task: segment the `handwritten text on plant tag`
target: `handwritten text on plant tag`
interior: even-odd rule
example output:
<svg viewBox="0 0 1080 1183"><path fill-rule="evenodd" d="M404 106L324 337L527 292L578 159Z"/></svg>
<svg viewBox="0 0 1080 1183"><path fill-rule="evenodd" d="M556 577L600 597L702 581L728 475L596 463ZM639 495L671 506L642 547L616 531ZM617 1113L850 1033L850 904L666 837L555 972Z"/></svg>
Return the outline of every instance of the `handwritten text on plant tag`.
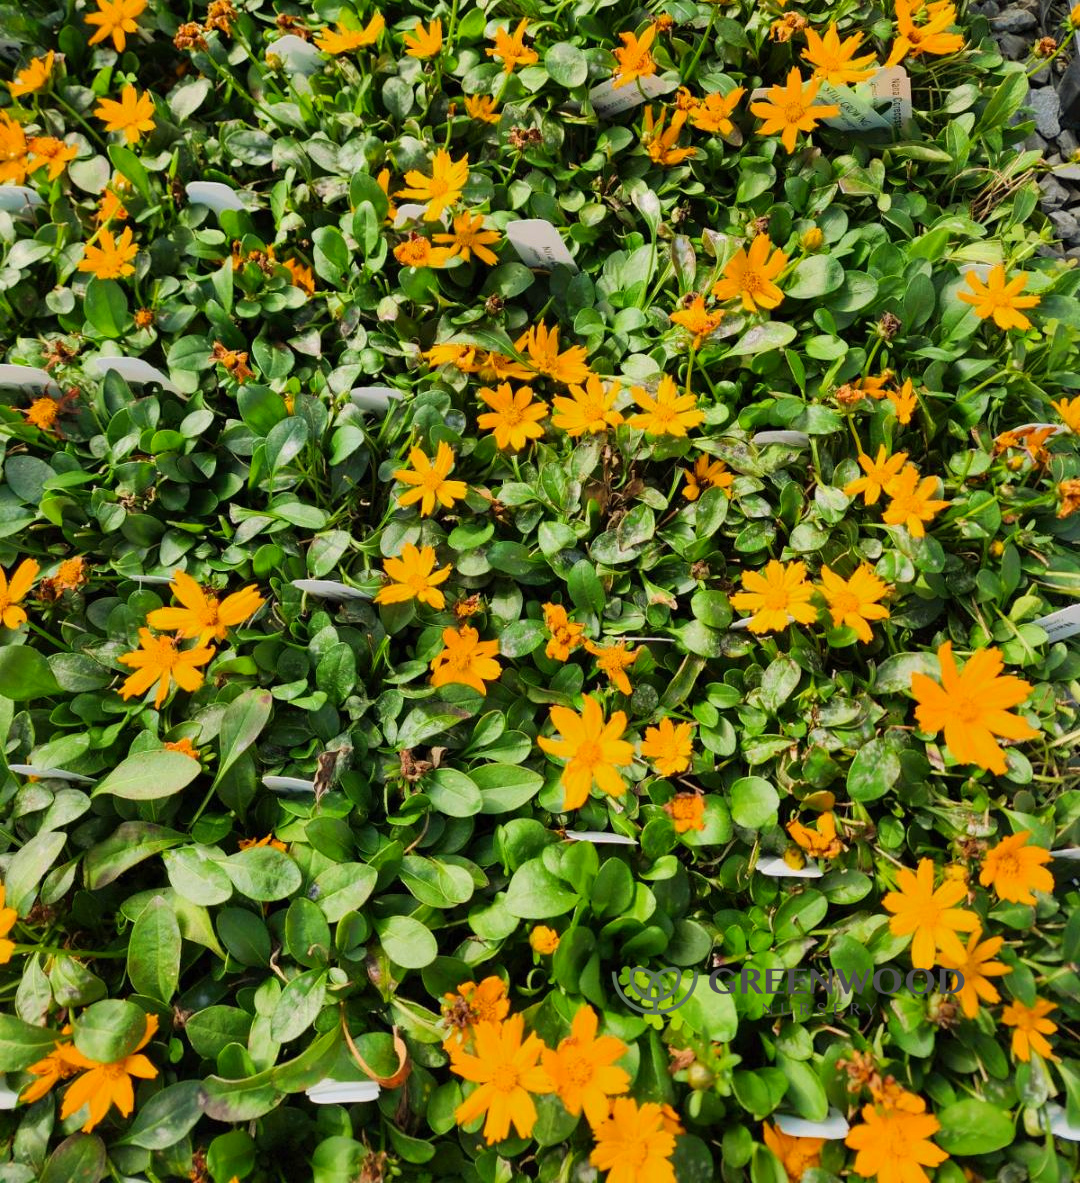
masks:
<svg viewBox="0 0 1080 1183"><path fill-rule="evenodd" d="M1069 607L1039 618L1032 622L1046 632L1050 641L1056 641L1064 639L1080 632L1080 604L1076 604Z"/></svg>
<svg viewBox="0 0 1080 1183"><path fill-rule="evenodd" d="M506 236L526 267L550 270L560 264L576 272L578 267L554 225L543 219L530 219L507 223Z"/></svg>
<svg viewBox="0 0 1080 1183"><path fill-rule="evenodd" d="M665 94L675 88L676 84L653 75L636 79L617 89L611 79L590 90L590 99L597 117L604 120Z"/></svg>

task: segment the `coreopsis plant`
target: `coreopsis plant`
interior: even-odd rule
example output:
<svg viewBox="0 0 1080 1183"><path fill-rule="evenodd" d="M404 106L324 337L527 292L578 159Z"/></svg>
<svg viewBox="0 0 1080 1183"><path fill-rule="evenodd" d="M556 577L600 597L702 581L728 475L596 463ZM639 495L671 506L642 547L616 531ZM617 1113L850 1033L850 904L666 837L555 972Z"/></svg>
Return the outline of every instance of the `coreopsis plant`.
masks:
<svg viewBox="0 0 1080 1183"><path fill-rule="evenodd" d="M0 1178L262 1183L409 1180L795 1183L1071 1180L1080 1174L1077 714L1080 697L1080 274L1056 253L1040 199L1025 67L1002 59L985 15L939 0L859 6L684 2L667 6L433 3L293 5L215 0L177 12L157 0L23 6L0 0L0 1009Z"/></svg>

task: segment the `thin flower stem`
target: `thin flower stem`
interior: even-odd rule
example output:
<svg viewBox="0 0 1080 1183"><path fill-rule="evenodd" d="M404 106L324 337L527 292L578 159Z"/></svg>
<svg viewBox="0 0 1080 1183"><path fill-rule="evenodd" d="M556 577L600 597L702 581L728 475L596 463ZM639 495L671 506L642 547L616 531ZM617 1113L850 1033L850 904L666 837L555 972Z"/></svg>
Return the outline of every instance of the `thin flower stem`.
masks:
<svg viewBox="0 0 1080 1183"><path fill-rule="evenodd" d="M14 953L41 953L74 957L107 958L127 958L127 951L110 951L77 949L35 944L18 944L14 946Z"/></svg>
<svg viewBox="0 0 1080 1183"><path fill-rule="evenodd" d="M90 125L83 116L61 97L58 92L54 91L53 96L61 107L82 126L87 133L106 154L108 154L108 144L101 134Z"/></svg>

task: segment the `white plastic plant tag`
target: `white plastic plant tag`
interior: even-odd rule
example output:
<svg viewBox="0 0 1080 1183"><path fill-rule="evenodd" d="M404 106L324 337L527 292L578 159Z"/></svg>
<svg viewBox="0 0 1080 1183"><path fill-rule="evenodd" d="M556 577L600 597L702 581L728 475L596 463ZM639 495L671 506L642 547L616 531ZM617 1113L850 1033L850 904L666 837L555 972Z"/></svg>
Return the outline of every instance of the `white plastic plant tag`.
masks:
<svg viewBox="0 0 1080 1183"><path fill-rule="evenodd" d="M815 865L809 862L801 868L791 868L782 857L770 857L759 859L754 869L767 876L779 878L818 878L824 876L822 870Z"/></svg>
<svg viewBox="0 0 1080 1183"><path fill-rule="evenodd" d="M271 776L264 776L261 781L263 785L274 792L293 793L314 792L315 786L313 781L291 777Z"/></svg>
<svg viewBox="0 0 1080 1183"><path fill-rule="evenodd" d="M415 203L406 203L397 207L393 226L396 230L409 221L418 221L422 220L427 207L423 204ZM445 214L440 220L445 226Z"/></svg>
<svg viewBox="0 0 1080 1183"><path fill-rule="evenodd" d="M832 104L839 107L840 115L822 120L830 128L860 133L889 129L894 126L891 120L875 110L874 101L877 96L869 80L858 86L840 86L822 82L815 99L815 104Z"/></svg>
<svg viewBox="0 0 1080 1183"><path fill-rule="evenodd" d="M134 574L136 575L126 576L133 581L142 584L147 584L166 585L172 583L172 578L168 576Z"/></svg>
<svg viewBox="0 0 1080 1183"><path fill-rule="evenodd" d="M870 80L875 99L889 98L890 102L891 124L896 131L902 131L911 120L913 115L912 93L910 80L905 69L901 66L893 66L881 70Z"/></svg>
<svg viewBox="0 0 1080 1183"><path fill-rule="evenodd" d="M594 111L599 119L605 120L668 93L676 88L677 82L667 81L655 75L636 79L616 88L612 79L593 87L589 95Z"/></svg>
<svg viewBox="0 0 1080 1183"><path fill-rule="evenodd" d="M319 51L314 45L293 34L288 34L271 43L266 50L265 58L278 57L287 72L308 76L315 74L322 68L323 60Z"/></svg>
<svg viewBox="0 0 1080 1183"><path fill-rule="evenodd" d="M12 772L22 775L61 780L73 783L81 783L90 784L94 783L92 778L61 769L42 767L30 764L9 764L8 768Z"/></svg>
<svg viewBox="0 0 1080 1183"><path fill-rule="evenodd" d="M1075 1142L1080 1141L1080 1125L1070 1123L1065 1109L1056 1104L1049 1104L1046 1109L1050 1130L1056 1137Z"/></svg>
<svg viewBox="0 0 1080 1183"><path fill-rule="evenodd" d="M1054 435L1066 432L1066 428L1059 424L1055 424L1039 422L1027 423L1009 430L1015 433L1030 431L1050 429Z"/></svg>
<svg viewBox="0 0 1080 1183"><path fill-rule="evenodd" d="M626 836L612 833L595 831L569 831L564 831L566 839L594 844L638 845L635 840Z"/></svg>
<svg viewBox="0 0 1080 1183"><path fill-rule="evenodd" d="M35 190L24 186L14 185L1 185L0 190L0 210L18 214L25 212L33 207L43 205L43 200Z"/></svg>
<svg viewBox="0 0 1080 1183"><path fill-rule="evenodd" d="M349 393L354 404L364 410L378 414L385 415L392 401L403 399L403 392L397 389L383 386L373 386L355 388Z"/></svg>
<svg viewBox="0 0 1080 1183"><path fill-rule="evenodd" d="M752 438L753 443L760 446L771 444L787 444L802 447L809 446L810 438L808 434L803 432L790 430L771 430L756 433Z"/></svg>
<svg viewBox="0 0 1080 1183"><path fill-rule="evenodd" d="M376 1101L381 1091L379 1084L374 1081L341 1081L328 1078L307 1089L304 1093L311 1102L318 1104L346 1104Z"/></svg>
<svg viewBox="0 0 1080 1183"><path fill-rule="evenodd" d="M246 208L236 191L224 183L199 181L187 183L186 193L190 203L204 205L218 213L226 210L241 211Z"/></svg>
<svg viewBox="0 0 1080 1183"><path fill-rule="evenodd" d="M1054 642L1080 633L1080 604L1075 604L1069 607L1036 619L1032 622L1046 632L1050 641Z"/></svg>
<svg viewBox="0 0 1080 1183"><path fill-rule="evenodd" d="M1050 852L1053 858L1080 861L1080 847L1073 847L1054 850Z"/></svg>
<svg viewBox="0 0 1080 1183"><path fill-rule="evenodd" d="M543 219L530 219L507 223L505 234L524 265L531 268L550 270L557 265L563 265L575 272L579 270L569 250L554 225Z"/></svg>
<svg viewBox="0 0 1080 1183"><path fill-rule="evenodd" d="M827 1118L821 1122L810 1121L791 1115L779 1113L775 1114L775 1123L783 1133L793 1137L814 1137L829 1140L838 1140L844 1138L851 1129L847 1121L839 1110L830 1108Z"/></svg>
<svg viewBox="0 0 1080 1183"><path fill-rule="evenodd" d="M0 1110L15 1110L18 1100L19 1093L11 1090L7 1085L5 1076L0 1079Z"/></svg>
<svg viewBox="0 0 1080 1183"><path fill-rule="evenodd" d="M961 279L960 290L970 290L969 286L963 282L963 278L969 273L973 273L980 279L984 281L987 279L992 269L992 265L988 263L960 263L959 268Z"/></svg>
<svg viewBox="0 0 1080 1183"><path fill-rule="evenodd" d="M730 630L743 630L747 629L752 621L753 617L747 617L733 622L729 627Z"/></svg>
<svg viewBox="0 0 1080 1183"><path fill-rule="evenodd" d="M7 386L38 388L50 388L59 389L47 371L34 367L16 364L0 364L0 387Z"/></svg>
<svg viewBox="0 0 1080 1183"><path fill-rule="evenodd" d="M303 592L330 599L349 600L353 599L368 600L372 598L371 594L360 589L352 587L338 581L314 579L312 580L292 580L292 585Z"/></svg>
<svg viewBox="0 0 1080 1183"><path fill-rule="evenodd" d="M142 359L122 356L100 356L87 362L85 368L92 376L103 378L108 371L115 371L128 382L142 383L151 382L157 383L170 392L179 394L180 390L164 372Z"/></svg>

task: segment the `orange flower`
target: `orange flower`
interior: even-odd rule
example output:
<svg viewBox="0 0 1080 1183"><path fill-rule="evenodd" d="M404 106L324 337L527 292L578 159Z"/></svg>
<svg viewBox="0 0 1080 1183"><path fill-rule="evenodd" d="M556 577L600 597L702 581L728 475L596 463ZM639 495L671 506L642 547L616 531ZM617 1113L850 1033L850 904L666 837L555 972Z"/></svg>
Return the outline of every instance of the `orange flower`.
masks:
<svg viewBox="0 0 1080 1183"><path fill-rule="evenodd" d="M687 481L682 494L688 501L696 501L701 494L701 486L707 483L710 487L724 489L727 496L731 496L731 487L734 482L734 475L728 471L724 461L703 454L697 458L693 471L682 470Z"/></svg>
<svg viewBox="0 0 1080 1183"><path fill-rule="evenodd" d="M10 117L6 111L0 109L0 183L8 182L18 185L22 184L26 178L28 161L26 136L22 126Z"/></svg>
<svg viewBox="0 0 1080 1183"><path fill-rule="evenodd" d="M478 392L478 397L493 410L479 416L476 423L481 430L493 431L498 449L517 451L525 447L529 440L542 438L545 433L539 422L548 416L548 405L541 401L534 401L534 391L526 385L513 392L509 384L504 382L493 390L484 386Z"/></svg>
<svg viewBox="0 0 1080 1183"><path fill-rule="evenodd" d="M780 133L781 142L789 153L794 151L798 132L811 132L820 120L838 116L840 107L833 105L813 105L821 83L819 79L812 79L804 84L798 68L792 68L785 86L775 85L769 89L766 101L752 103L750 109L753 114L765 120L758 134L769 135Z"/></svg>
<svg viewBox="0 0 1080 1183"><path fill-rule="evenodd" d="M984 319L991 317L999 328L1006 330L1013 328L1025 330L1031 327L1031 321L1019 310L1036 307L1041 301L1038 295L1020 295L1031 276L1024 273L1019 274L1007 283L1004 265L993 266L985 284L973 270L966 273L965 280L972 291L957 291L957 299L973 306L977 317Z"/></svg>
<svg viewBox="0 0 1080 1183"><path fill-rule="evenodd" d="M67 1089L61 1109L61 1119L65 1120L87 1106L90 1113L81 1130L90 1133L105 1117L113 1105L123 1117L129 1116L134 1108L134 1094L132 1078L153 1079L158 1075L158 1070L146 1056L139 1054L157 1031L158 1019L156 1015L147 1015L145 1032L133 1053L117 1061L103 1063L87 1058L73 1046L65 1051L65 1057L75 1068L84 1070L82 1075Z"/></svg>
<svg viewBox="0 0 1080 1183"><path fill-rule="evenodd" d="M465 1125L486 1114L483 1133L489 1147L509 1136L511 1125L520 1137L530 1138L538 1114L531 1095L554 1092L554 1083L538 1062L545 1046L539 1036L531 1032L523 1041L524 1017L517 1013L499 1024L483 1022L476 1025L473 1034L477 1054L473 1055L454 1048L450 1049L451 1071L469 1082L478 1085L454 1111L458 1125Z"/></svg>
<svg viewBox="0 0 1080 1183"><path fill-rule="evenodd" d="M797 821L792 821L786 828L793 841L811 857L831 859L838 857L843 852L843 844L837 835L835 815L830 811L821 814L818 818L814 830Z"/></svg>
<svg viewBox="0 0 1080 1183"><path fill-rule="evenodd" d="M645 108L642 137L642 143L651 159L656 163L666 167L671 167L694 155L697 150L692 147L675 147L687 118L686 111L675 111L672 117L671 125L665 130L667 111L662 109L659 121L654 124L653 109L651 104Z"/></svg>
<svg viewBox="0 0 1080 1183"><path fill-rule="evenodd" d="M154 702L155 709L159 709L167 697L173 681L183 690L195 691L202 685L204 677L197 667L206 664L215 655L212 648L197 647L181 651L171 636L154 636L147 628L139 628L140 648L116 658L120 663L135 668L137 672L127 678L120 690L121 697L125 699L145 693L157 681L158 686Z"/></svg>
<svg viewBox="0 0 1080 1183"><path fill-rule="evenodd" d="M222 365L233 379L241 384L254 375L248 364L248 353L229 349L221 341L215 341L209 360L213 361Z"/></svg>
<svg viewBox="0 0 1080 1183"><path fill-rule="evenodd" d="M766 1146L780 1161L790 1183L799 1183L805 1171L820 1166L820 1155L826 1140L821 1138L799 1137L787 1135L778 1127L763 1123L763 1138Z"/></svg>
<svg viewBox="0 0 1080 1183"><path fill-rule="evenodd" d="M1080 435L1080 395L1068 400L1062 399L1051 404L1069 430L1075 434Z"/></svg>
<svg viewBox="0 0 1080 1183"><path fill-rule="evenodd" d="M562 662L567 661L572 650L584 642L584 625L569 621L565 607L548 602L543 606L545 625L551 635L545 651L548 658Z"/></svg>
<svg viewBox="0 0 1080 1183"><path fill-rule="evenodd" d="M863 1124L850 1129L844 1144L856 1150L855 1170L861 1177L877 1179L881 1183L930 1183L923 1166L937 1167L949 1157L947 1153L928 1140L942 1128L937 1119L925 1111L925 1102L908 1094L909 1101L901 1106L876 1108L873 1104L862 1108Z"/></svg>
<svg viewBox="0 0 1080 1183"><path fill-rule="evenodd" d="M886 391L886 396L894 408L898 422L903 426L908 425L918 404L918 397L914 394L913 385L910 379L906 379L899 391L893 390Z"/></svg>
<svg viewBox="0 0 1080 1183"><path fill-rule="evenodd" d="M240 851L253 848L271 847L283 853L287 853L288 849L287 845L274 837L271 833L260 839L250 838L240 838L237 844Z"/></svg>
<svg viewBox="0 0 1080 1183"><path fill-rule="evenodd" d="M437 56L441 51L443 42L442 23L440 19L433 19L426 30L422 21L418 20L412 33L403 35L403 43L408 56L418 59L427 59Z"/></svg>
<svg viewBox="0 0 1080 1183"><path fill-rule="evenodd" d="M519 353L527 353L531 367L536 373L544 375L559 383L572 386L583 382L591 375L586 362L586 349L581 346L572 346L559 353L559 327L554 325L549 332L542 319L518 339L513 345Z"/></svg>
<svg viewBox="0 0 1080 1183"><path fill-rule="evenodd" d="M545 956L554 954L560 943L559 933L549 927L537 924L532 930L529 937L529 945L538 953Z"/></svg>
<svg viewBox="0 0 1080 1183"><path fill-rule="evenodd" d="M691 762L693 725L688 722L673 723L670 718L663 718L657 726L647 727L641 746L641 754L652 762L657 772L663 776L675 775L689 769Z"/></svg>
<svg viewBox="0 0 1080 1183"><path fill-rule="evenodd" d="M26 622L27 614L20 604L30 590L40 570L40 564L34 559L24 559L14 571L9 582L6 573L0 568L0 623L7 629L16 629Z"/></svg>
<svg viewBox="0 0 1080 1183"><path fill-rule="evenodd" d="M630 392L643 412L632 415L628 420L629 425L652 435L665 435L678 438L685 437L689 429L699 426L706 416L697 406L696 396L692 392L681 393L673 380L665 375L660 381L655 397L649 395L642 386L633 386Z"/></svg>
<svg viewBox="0 0 1080 1183"><path fill-rule="evenodd" d="M188 756L190 758L198 760L200 757L200 753L194 746L190 738L184 737L175 741L168 741L164 744L165 750L176 751Z"/></svg>
<svg viewBox="0 0 1080 1183"><path fill-rule="evenodd" d="M9 939L9 934L17 921L18 915L16 910L6 906L6 886L0 882L0 964L7 964L11 959L15 950L15 943Z"/></svg>
<svg viewBox="0 0 1080 1183"><path fill-rule="evenodd" d="M638 1104L632 1097L618 1097L613 1100L610 1116L592 1126L597 1145L590 1154L589 1162L600 1170L609 1172L605 1183L676 1183L676 1175L670 1159L675 1150L675 1138L681 1127L673 1128L666 1112L671 1108L653 1103Z"/></svg>
<svg viewBox="0 0 1080 1183"><path fill-rule="evenodd" d="M565 792L563 812L578 808L585 803L594 781L603 792L614 797L624 796L628 785L616 769L631 765L633 758L633 745L621 738L627 726L627 717L623 711L614 712L609 720L605 722L600 704L587 694L583 700L583 709L580 715L566 707L552 706L549 713L551 721L560 735L559 739L540 736L537 740L538 746L548 754L567 761L561 777Z"/></svg>
<svg viewBox="0 0 1080 1183"><path fill-rule="evenodd" d="M890 591L889 586L876 575L867 563L863 562L847 581L826 566L822 565L821 574L823 595L828 605L834 627L846 626L852 628L861 641L868 644L872 639L872 632L868 621L889 619L889 610L878 602Z"/></svg>
<svg viewBox="0 0 1080 1183"><path fill-rule="evenodd" d="M920 859L917 872L902 867L897 874L897 890L887 893L882 900L883 908L893 914L890 920L890 931L895 936L913 935L910 955L913 968L932 968L938 950L954 959L963 959L966 950L956 934L961 931L970 933L980 926L976 914L954 906L966 898L966 884L953 880L947 880L934 890L934 863L930 858Z"/></svg>
<svg viewBox="0 0 1080 1183"><path fill-rule="evenodd" d="M978 927L969 934L964 958L950 958L947 953L939 955L939 962L942 967L959 971L963 978L963 985L958 992L962 1010L966 1017L974 1019L978 1014L980 999L989 1003L996 1003L1001 1000L997 989L987 980L993 976L1002 976L1011 972L1011 968L1005 964L991 960L1000 950L1004 942L1003 937L995 937L982 941L982 929Z"/></svg>
<svg viewBox="0 0 1080 1183"><path fill-rule="evenodd" d="M590 374L584 387L576 385L570 387L570 397L558 396L553 399L552 424L574 438L587 434L596 434L606 432L608 428L617 426L623 422L623 415L613 407L621 389L617 382L606 388L598 376Z"/></svg>
<svg viewBox="0 0 1080 1183"><path fill-rule="evenodd" d="M691 831L701 831L705 830L704 815L704 799L699 793L679 793L662 807L673 822L676 833L681 834Z"/></svg>
<svg viewBox="0 0 1080 1183"><path fill-rule="evenodd" d="M446 248L436 248L425 238L413 231L406 240L393 249L393 254L396 260L404 266L437 268L445 265L451 254Z"/></svg>
<svg viewBox="0 0 1080 1183"><path fill-rule="evenodd" d="M52 73L55 56L55 52L50 50L44 57L35 58L22 70L16 73L14 80L7 85L13 97L20 97L26 94L34 93L44 88L48 83Z"/></svg>
<svg viewBox="0 0 1080 1183"><path fill-rule="evenodd" d="M876 458L872 460L864 453L859 453L858 462L865 475L845 485L843 492L848 496L863 495L865 505L876 504L883 491L887 494L908 460L908 454L904 452L898 453L890 458L884 445L880 445Z"/></svg>
<svg viewBox="0 0 1080 1183"><path fill-rule="evenodd" d="M510 1006L506 993L506 987L501 979L494 975L486 978L478 984L470 981L460 984L456 992L444 994L442 1008L443 1016L450 1028L450 1033L443 1043L443 1049L449 1051L455 1048L464 1048L470 1040L477 1025L481 1023L499 1024L508 1015Z"/></svg>
<svg viewBox="0 0 1080 1183"><path fill-rule="evenodd" d="M641 653L641 649L627 650L627 642L621 641L613 645L604 647L596 645L590 641L586 641L585 646L588 652L598 658L597 665L598 669L607 675L612 685L625 695L630 695L633 689L627 676L625 670L634 664Z"/></svg>
<svg viewBox="0 0 1080 1183"><path fill-rule="evenodd" d="M32 1104L49 1093L56 1084L75 1075L80 1070L69 1056L69 1052L74 1050L73 1042L69 1039L65 1041L57 1041L53 1050L42 1059L29 1066L26 1071L37 1079L25 1087L20 1094L19 1099L24 1104ZM69 1024L62 1029L61 1034L70 1036L73 1027Z"/></svg>
<svg viewBox="0 0 1080 1183"><path fill-rule="evenodd" d="M138 253L138 244L134 242L131 228L126 226L119 237L115 239L109 228L103 227L98 232L98 237L101 243L100 247L88 243L84 248L84 257L78 265L78 271L90 273L100 279L111 279L124 278L135 273L133 262Z"/></svg>
<svg viewBox="0 0 1080 1183"><path fill-rule="evenodd" d="M409 459L412 469L400 469L393 472L394 479L412 486L406 493L399 495L396 503L403 508L419 502L421 516L430 516L434 511L437 503L447 508L452 507L455 501L463 499L468 491L465 481L447 479L454 466L454 453L446 441L440 441L434 460L429 459L422 449L416 446L409 450Z"/></svg>
<svg viewBox="0 0 1080 1183"><path fill-rule="evenodd" d="M499 651L499 640L481 641L477 629L465 625L459 631L452 628L445 629L442 634L444 649L429 663L432 670L431 684L437 688L453 683L469 686L482 695L486 695L486 681L497 681L503 669L495 659Z"/></svg>
<svg viewBox="0 0 1080 1183"><path fill-rule="evenodd" d="M129 144L137 143L142 133L152 131L156 125L153 118L154 110L153 98L147 93L139 94L133 85L127 84L121 93L120 101L102 99L94 112L95 116L103 121L107 132L122 131Z"/></svg>
<svg viewBox="0 0 1080 1183"><path fill-rule="evenodd" d="M1080 479L1069 479L1057 483L1057 494L1059 501L1059 507L1056 517L1063 519L1080 509Z"/></svg>
<svg viewBox="0 0 1080 1183"><path fill-rule="evenodd" d="M467 211L456 216L453 223L453 233L433 234L433 241L448 243L449 257L461 257L466 264L474 254L480 260L490 265L497 265L498 257L489 249L491 245L499 242L500 237L498 232L494 230L484 229L485 221L483 215L478 214L474 217Z"/></svg>
<svg viewBox="0 0 1080 1183"><path fill-rule="evenodd" d="M885 491L891 500L881 519L888 524L904 526L913 537L922 538L925 534L924 523L932 520L937 513L951 503L946 500L935 499L934 494L937 490L938 480L933 477L920 478L917 468L909 463Z"/></svg>
<svg viewBox="0 0 1080 1183"><path fill-rule="evenodd" d="M862 34L856 33L841 41L835 22L830 24L823 38L812 27L805 30L808 47L802 51L801 57L815 67L812 77L836 85L849 85L867 80L877 71L874 53L857 58L854 56L862 43Z"/></svg>
<svg viewBox="0 0 1080 1183"><path fill-rule="evenodd" d="M1048 894L1053 892L1054 884L1053 876L1046 866L1051 860L1051 852L1039 846L1027 845L1032 832L1025 830L1004 839L985 855L979 882L984 886L993 887L999 899L1033 905L1037 902L1033 892L1037 890Z"/></svg>
<svg viewBox="0 0 1080 1183"><path fill-rule="evenodd" d="M393 581L380 589L375 598L375 603L396 603L416 599L439 611L445 606L445 596L437 586L448 578L452 569L449 565L439 570L435 570L437 560L434 548L426 546L419 550L413 544L405 543L399 557L385 559L383 565L385 573Z"/></svg>
<svg viewBox="0 0 1080 1183"><path fill-rule="evenodd" d="M495 34L495 47L486 49L486 55L502 61L504 72L509 75L518 66L526 66L536 63L539 59L538 54L532 49L524 45L524 37L529 21L522 18L512 36L507 29L499 28Z"/></svg>
<svg viewBox="0 0 1080 1183"><path fill-rule="evenodd" d="M1002 776L1007 771L1005 752L995 741L996 736L1017 740L1037 738L1039 733L1020 717L1008 712L1028 697L1033 688L1028 682L1013 676L1001 676L1003 661L1001 653L992 647L974 653L962 672L958 672L950 642L944 642L938 650L941 684L919 672L911 675L911 690L918 704L915 714L920 729L932 735L944 730L945 745L958 763L972 763Z"/></svg>
<svg viewBox="0 0 1080 1183"><path fill-rule="evenodd" d="M731 603L736 609L753 613L748 629L755 634L783 631L793 621L804 624L814 623L818 613L810 603L814 588L806 581L806 566L801 562L786 564L771 559L763 571L743 571L740 576L744 591L731 595Z"/></svg>
<svg viewBox="0 0 1080 1183"><path fill-rule="evenodd" d="M944 32L957 22L956 8L946 0L927 3L923 0L895 0L897 35L885 66L895 66L906 56L914 58L926 54L939 56L955 53L964 47L963 35Z"/></svg>
<svg viewBox="0 0 1080 1183"><path fill-rule="evenodd" d="M775 308L783 301L783 293L774 281L787 265L788 257L779 249L774 249L768 236L760 234L754 238L748 251L740 247L724 268L721 279L714 284L711 295L718 300L741 299L744 309L749 312Z"/></svg>
<svg viewBox="0 0 1080 1183"><path fill-rule="evenodd" d="M489 95L465 95L464 100L465 110L469 117L481 122L494 124L499 122L500 116L496 108L495 99Z"/></svg>
<svg viewBox="0 0 1080 1183"><path fill-rule="evenodd" d="M746 92L744 87L737 87L727 94L713 93L709 94L689 113L689 120L692 126L699 130L715 134L728 135L735 129L731 117L732 113Z"/></svg>
<svg viewBox="0 0 1080 1183"><path fill-rule="evenodd" d="M1001 1017L1002 1023L1015 1028L1012 1035L1011 1049L1015 1058L1025 1063L1030 1061L1033 1050L1045 1059L1060 1063L1060 1058L1054 1054L1051 1045L1045 1037L1057 1031L1057 1025L1046 1017L1058 1005L1037 997L1035 1004L1030 1007L1016 999L1004 1008Z"/></svg>
<svg viewBox="0 0 1080 1183"><path fill-rule="evenodd" d="M655 25L649 24L639 39L634 33L622 33L618 35L623 44L621 48L617 48L612 51L617 63L612 75L613 87L617 89L638 78L655 75L657 67L650 50L657 31Z"/></svg>
<svg viewBox="0 0 1080 1183"><path fill-rule="evenodd" d="M695 349L719 326L725 315L724 310L718 309L710 312L706 309L704 297L698 293L688 305L670 314L669 318L673 323L681 326L692 334Z"/></svg>
<svg viewBox="0 0 1080 1183"><path fill-rule="evenodd" d="M254 585L249 585L219 601L216 595L205 592L191 576L182 571L176 571L169 588L183 607L166 607L151 611L147 616L147 625L160 631L175 632L182 639L196 639L199 645L212 640L226 640L228 628L239 625L252 616L265 602Z"/></svg>
<svg viewBox="0 0 1080 1183"><path fill-rule="evenodd" d="M468 155L464 155L457 161L453 160L450 153L442 148L435 152L432 163L432 174L429 178L416 169L406 172L404 180L409 187L398 191L394 195L426 203L424 221L437 221L445 210L455 204L460 198L468 178Z"/></svg>
<svg viewBox="0 0 1080 1183"><path fill-rule="evenodd" d="M591 1125L597 1125L608 1117L610 1097L628 1092L631 1080L626 1071L613 1065L630 1049L623 1041L611 1036L598 1036L598 1017L591 1006L584 1004L575 1013L569 1036L561 1041L556 1049L544 1048L542 1055L543 1067L553 1083L554 1090L568 1112L575 1117L584 1112Z"/></svg>
<svg viewBox="0 0 1080 1183"><path fill-rule="evenodd" d="M85 23L100 26L89 40L90 46L111 37L116 53L122 53L126 47L126 34L136 32L137 28L136 18L142 14L146 7L146 0L96 0L98 12L84 17Z"/></svg>
<svg viewBox="0 0 1080 1183"><path fill-rule="evenodd" d="M385 19L381 12L376 12L366 27L362 29L349 27L339 22L334 30L325 27L314 37L314 43L321 51L335 55L346 53L375 43L385 28Z"/></svg>
<svg viewBox="0 0 1080 1183"><path fill-rule="evenodd" d="M308 296L314 295L316 287L314 274L312 268L304 265L297 259L287 259L281 264L289 273L292 285L300 289Z"/></svg>

